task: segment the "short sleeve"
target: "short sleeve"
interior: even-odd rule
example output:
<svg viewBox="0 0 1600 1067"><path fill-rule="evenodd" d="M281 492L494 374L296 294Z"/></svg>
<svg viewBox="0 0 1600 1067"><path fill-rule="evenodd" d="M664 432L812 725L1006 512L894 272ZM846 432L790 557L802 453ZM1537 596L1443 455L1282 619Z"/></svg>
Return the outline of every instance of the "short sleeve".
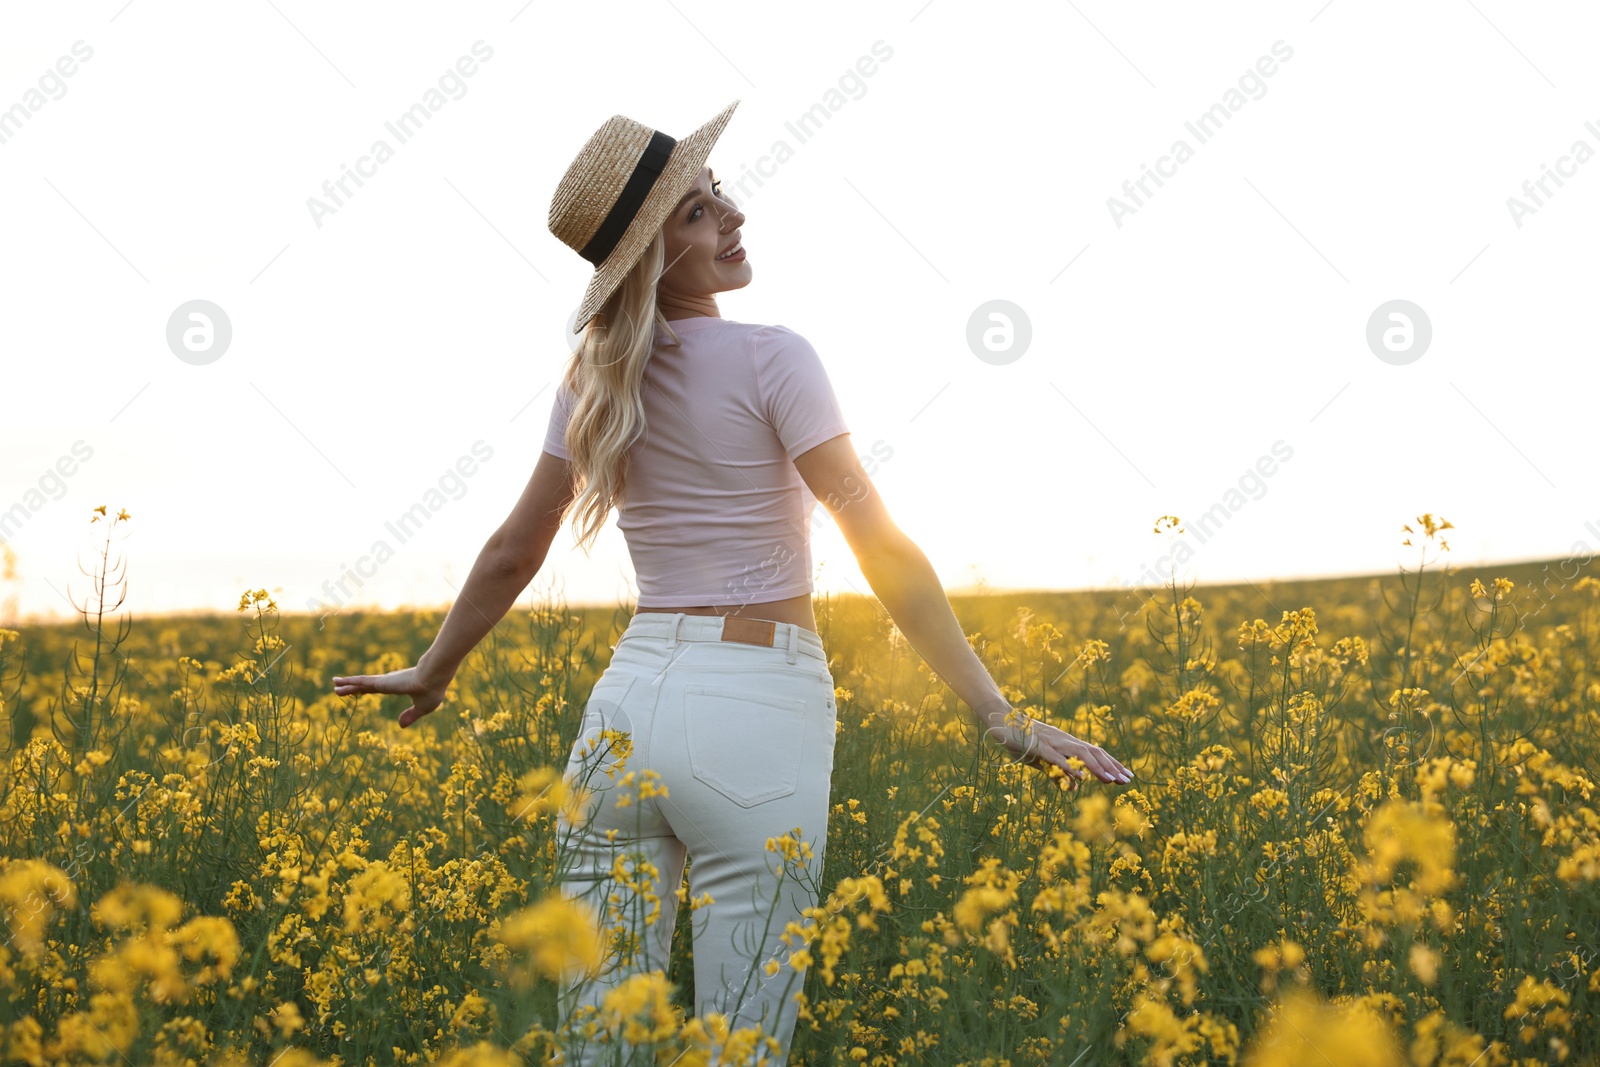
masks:
<svg viewBox="0 0 1600 1067"><path fill-rule="evenodd" d="M571 456L565 444L565 434L574 398L574 394L564 379L559 384L549 421L543 450L570 462Z"/></svg>
<svg viewBox="0 0 1600 1067"><path fill-rule="evenodd" d="M849 431L826 370L817 352L805 338L787 327L774 325L752 331L749 338L762 414L772 426L791 460L819 444Z"/></svg>

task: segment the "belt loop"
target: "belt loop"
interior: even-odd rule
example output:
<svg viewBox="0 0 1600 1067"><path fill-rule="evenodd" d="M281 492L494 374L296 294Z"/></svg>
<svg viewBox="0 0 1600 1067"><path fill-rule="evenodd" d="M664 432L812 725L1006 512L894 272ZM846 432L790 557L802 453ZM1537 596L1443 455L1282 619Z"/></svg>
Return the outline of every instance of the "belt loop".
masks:
<svg viewBox="0 0 1600 1067"><path fill-rule="evenodd" d="M679 625L685 617L685 613L679 612L674 615L673 624L668 638L667 647L669 650L674 649L678 640L678 633Z"/></svg>
<svg viewBox="0 0 1600 1067"><path fill-rule="evenodd" d="M797 663L797 644L799 627L795 624L790 623L788 627L787 663L791 665Z"/></svg>

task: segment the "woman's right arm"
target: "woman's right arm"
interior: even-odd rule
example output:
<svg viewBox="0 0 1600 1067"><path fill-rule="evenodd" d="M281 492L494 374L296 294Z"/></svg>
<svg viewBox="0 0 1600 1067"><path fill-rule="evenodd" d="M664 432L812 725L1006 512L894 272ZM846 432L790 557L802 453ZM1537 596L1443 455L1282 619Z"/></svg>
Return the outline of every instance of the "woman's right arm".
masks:
<svg viewBox="0 0 1600 1067"><path fill-rule="evenodd" d="M848 433L816 446L793 460L797 469L817 499L832 513L870 586L910 645L971 710L977 725L1018 755L1026 754L1061 767L1075 779L1081 776L1064 761L1074 756L1102 781L1121 782L1131 779L1129 770L1099 747L1033 719L1029 737L1004 727L1011 706L964 636L933 567L919 547L896 526L857 457Z"/></svg>

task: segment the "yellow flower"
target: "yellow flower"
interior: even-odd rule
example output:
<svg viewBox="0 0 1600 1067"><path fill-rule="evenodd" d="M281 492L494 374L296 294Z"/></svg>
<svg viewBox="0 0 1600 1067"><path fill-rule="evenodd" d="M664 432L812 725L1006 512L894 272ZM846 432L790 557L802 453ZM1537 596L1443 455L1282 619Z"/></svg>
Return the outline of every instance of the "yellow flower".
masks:
<svg viewBox="0 0 1600 1067"><path fill-rule="evenodd" d="M31 956L41 951L43 931L53 916L57 907L68 908L75 906L77 899L75 888L64 871L46 862L30 859L8 861L0 866L0 917L9 922L12 938L25 955ZM4 966L4 950L0 948L0 974Z"/></svg>
<svg viewBox="0 0 1600 1067"><path fill-rule="evenodd" d="M643 773L639 794L642 800L654 797L665 797L669 796L667 787L663 784L660 775L654 770L646 769Z"/></svg>
<svg viewBox="0 0 1600 1067"><path fill-rule="evenodd" d="M497 1047L492 1042L482 1041L471 1046L454 1050L435 1062L436 1067L518 1067L524 1060L507 1049Z"/></svg>
<svg viewBox="0 0 1600 1067"><path fill-rule="evenodd" d="M1253 959L1264 971L1261 983L1261 990L1269 996L1277 990L1280 971L1290 971L1297 980L1304 981L1309 978L1309 971L1300 966L1304 959L1304 951L1298 943L1290 939L1285 939L1281 943L1265 945L1254 953Z"/></svg>
<svg viewBox="0 0 1600 1067"><path fill-rule="evenodd" d="M785 863L809 861L813 856L812 848L810 842L801 839L802 827L794 827L791 831L778 837L767 837L765 845L766 851L780 853Z"/></svg>
<svg viewBox="0 0 1600 1067"><path fill-rule="evenodd" d="M1484 1038L1448 1020L1443 1010L1435 1010L1418 1021L1415 1027L1415 1036L1411 1044L1411 1061L1415 1064L1437 1064L1441 1067L1476 1064L1483 1058L1486 1043Z"/></svg>
<svg viewBox="0 0 1600 1067"><path fill-rule="evenodd" d="M1329 1004L1305 990L1293 989L1269 1011L1270 1018L1241 1058L1241 1067L1304 1067L1308 1064L1359 1064L1363 1067L1405 1067L1405 1057L1390 1025L1361 1004Z"/></svg>
<svg viewBox="0 0 1600 1067"><path fill-rule="evenodd" d="M1423 943L1417 942L1412 945L1409 952L1409 964L1413 972L1425 986L1432 986L1436 983L1440 957L1439 953Z"/></svg>
<svg viewBox="0 0 1600 1067"><path fill-rule="evenodd" d="M1192 1004L1198 993L1198 983L1201 973L1209 973L1209 965L1199 944L1173 929L1166 929L1146 946L1145 955L1161 971L1163 986L1174 979L1178 984L1180 997L1185 1005ZM1163 925L1176 925L1176 918L1164 921Z"/></svg>
<svg viewBox="0 0 1600 1067"><path fill-rule="evenodd" d="M1115 934L1112 944L1120 955L1128 957L1138 950L1140 943L1150 943L1156 935L1157 922L1148 900L1137 892L1126 893L1120 890L1113 889L1101 892L1095 900L1100 909L1092 915L1091 927Z"/></svg>
<svg viewBox="0 0 1600 1067"><path fill-rule="evenodd" d="M1570 1015L1565 1009L1570 1002L1569 994L1548 980L1536 981L1533 977L1524 975L1518 987L1515 1000L1503 1011L1503 1018L1521 1023L1517 1033L1523 1043L1532 1044L1541 1029L1570 1030Z"/></svg>
<svg viewBox="0 0 1600 1067"><path fill-rule="evenodd" d="M178 897L155 886L123 884L103 896L91 908L91 917L100 924L115 929L131 929L146 927L164 930L176 924L181 917L182 904Z"/></svg>
<svg viewBox="0 0 1600 1067"><path fill-rule="evenodd" d="M1600 843L1592 841L1575 845L1572 855L1560 858L1556 873L1558 878L1570 883L1600 880Z"/></svg>
<svg viewBox="0 0 1600 1067"><path fill-rule="evenodd" d="M1369 883L1386 883L1392 879L1400 863L1409 859L1416 867L1411 882L1420 893L1436 895L1450 888L1456 882L1453 868L1455 856L1454 827L1447 817L1429 815L1420 804L1397 799L1387 802L1373 814L1363 833L1369 856L1364 872Z"/></svg>
<svg viewBox="0 0 1600 1067"><path fill-rule="evenodd" d="M189 989L181 970L179 952L171 945L164 929L142 931L125 939L114 950L94 960L90 965L89 974L91 985L115 994L130 995L141 991L157 1003L179 1003L188 999Z"/></svg>
<svg viewBox="0 0 1600 1067"><path fill-rule="evenodd" d="M1113 824L1118 834L1124 836L1142 837L1145 831L1150 825L1148 820L1140 810L1132 804L1124 802L1124 798L1120 797L1113 810Z"/></svg>
<svg viewBox="0 0 1600 1067"><path fill-rule="evenodd" d="M864 929L877 930L874 914L891 910L881 879L875 875L866 875L861 877L842 877L829 896L828 910L838 912L851 905L866 901L869 907L857 915L857 926Z"/></svg>
<svg viewBox="0 0 1600 1067"><path fill-rule="evenodd" d="M92 1062L108 1060L114 1052L124 1057L139 1032L139 1009L129 994L103 992L89 996L87 1012L77 1011L63 1018L58 1027L56 1044L64 1049L77 1050Z"/></svg>
<svg viewBox="0 0 1600 1067"><path fill-rule="evenodd" d="M1193 1015L1181 1020L1167 1004L1142 990L1136 996L1134 1005L1126 1016L1126 1033L1120 1028L1113 1037L1119 1048L1126 1042L1127 1032L1148 1038L1152 1043L1141 1063L1168 1065L1200 1049L1203 1036L1190 1026L1191 1020L1198 1022L1199 1016Z"/></svg>
<svg viewBox="0 0 1600 1067"><path fill-rule="evenodd" d="M521 777L518 783L519 794L508 807L514 818L526 820L542 815L561 813L573 824L585 823L584 809L591 792L565 777L564 768L552 765L536 767Z"/></svg>
<svg viewBox="0 0 1600 1067"><path fill-rule="evenodd" d="M511 915L500 923L498 940L507 947L527 953L529 966L533 974L562 979L573 977L576 973L591 974L600 966L604 949L604 940L592 910L585 903L553 893L542 900Z"/></svg>
<svg viewBox="0 0 1600 1067"><path fill-rule="evenodd" d="M264 601L266 602L267 610L276 610L277 606L267 589L261 588L252 591L248 590L242 594L237 610L242 612L249 609L251 605Z"/></svg>
<svg viewBox="0 0 1600 1067"><path fill-rule="evenodd" d="M657 970L632 975L606 994L602 1003L602 1010L612 1032L620 1030L624 1041L636 1044L668 1038L677 1030L677 1024L670 1000L671 986L662 970Z"/></svg>
<svg viewBox="0 0 1600 1067"><path fill-rule="evenodd" d="M1097 839L1110 843L1115 839L1115 825L1107 819L1112 803L1104 792L1096 792L1083 797L1077 805L1077 812L1071 821L1072 828L1079 838L1087 841Z"/></svg>
<svg viewBox="0 0 1600 1067"><path fill-rule="evenodd" d="M1171 718L1189 723L1194 723L1209 716L1213 711L1221 706L1221 701L1213 694L1205 689L1195 688L1183 693L1165 712Z"/></svg>
<svg viewBox="0 0 1600 1067"><path fill-rule="evenodd" d="M282 1038L287 1038L304 1027L304 1020L297 1005L291 1001L286 1001L269 1013L270 1019Z"/></svg>
<svg viewBox="0 0 1600 1067"><path fill-rule="evenodd" d="M386 931L393 925L393 917L387 912L404 913L410 907L410 887L405 875L391 868L385 863L380 861L371 864L352 878L346 887L344 895L344 924L347 932L354 932L363 928Z"/></svg>
<svg viewBox="0 0 1600 1067"><path fill-rule="evenodd" d="M952 917L958 926L969 934L976 933L988 917L1007 908L1016 902L1015 889L1019 880L1018 875L1000 866L998 857L985 857L979 870L963 879L972 887L965 891L952 910Z"/></svg>
<svg viewBox="0 0 1600 1067"><path fill-rule="evenodd" d="M167 938L190 963L206 960L192 980L196 986L228 978L240 954L240 945L235 931L231 923L220 917L198 916L172 932Z"/></svg>

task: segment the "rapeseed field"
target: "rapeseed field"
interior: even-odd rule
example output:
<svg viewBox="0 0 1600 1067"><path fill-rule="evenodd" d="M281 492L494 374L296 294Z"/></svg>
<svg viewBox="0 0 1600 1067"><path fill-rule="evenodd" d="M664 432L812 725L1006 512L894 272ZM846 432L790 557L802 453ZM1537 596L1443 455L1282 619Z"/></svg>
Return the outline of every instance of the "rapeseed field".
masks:
<svg viewBox="0 0 1600 1067"><path fill-rule="evenodd" d="M986 1065L1196 1064L1464 1067L1600 1062L1600 823L1595 788L1600 742L1600 584L1588 555L1469 574L1448 565L1448 522L1426 514L1397 529L1396 546L1414 561L1391 576L1271 584L955 598L964 632L1016 707L1102 745L1138 774L1133 785L1068 788L979 741L957 702L872 600L818 597L818 622L835 678L839 727L821 901L807 922L788 929L789 963L807 965L791 1063ZM136 517L99 507L88 520L105 539L80 623L0 631L0 1055L5 1064L548 1064L576 1042L635 1045L650 1064L745 1062L771 1051L762 1034L694 1015L690 928L703 899L620 862L617 878L681 903L670 965L619 986L597 1016L561 1026L558 983L624 949L613 916L584 913L553 891L558 813L580 813L586 790L561 778L588 696L630 612L517 607L465 662L442 710L405 732L394 723L404 698L333 696L331 677L411 666L437 633L438 613L286 615L265 587L242 592L235 617L131 620L117 606L138 575ZM625 734L615 784L644 796L660 785L628 761ZM775 868L803 857L796 832L767 842Z"/></svg>

